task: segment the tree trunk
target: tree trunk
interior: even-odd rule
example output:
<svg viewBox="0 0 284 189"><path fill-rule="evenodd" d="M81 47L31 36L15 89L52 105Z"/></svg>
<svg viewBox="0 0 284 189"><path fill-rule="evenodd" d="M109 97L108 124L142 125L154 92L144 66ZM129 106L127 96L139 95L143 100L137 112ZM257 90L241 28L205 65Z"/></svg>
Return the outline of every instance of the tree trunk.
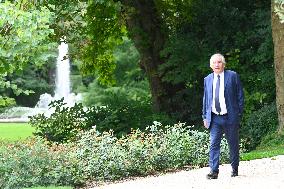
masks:
<svg viewBox="0 0 284 189"><path fill-rule="evenodd" d="M280 23L280 21L279 17L275 14L274 10L274 6L275 4L274 0L271 0L271 8L272 28L272 32L274 47L274 67L275 71L276 87L276 102L278 114L278 119L279 123L278 130L279 134L284 132L284 50L284 24Z"/></svg>
<svg viewBox="0 0 284 189"><path fill-rule="evenodd" d="M162 81L162 77L158 70L159 65L163 64L166 60L160 56L160 52L164 47L165 42L167 39L167 35L163 32L162 27L162 22L160 17L158 13L153 0L124 0L120 2L124 5L124 10L127 14L126 23L128 30L130 33L130 37L133 41L141 56L140 66L146 73L150 84L150 88L152 96L153 107L155 111L160 112L167 112L167 113L179 111L178 103L174 103L173 100L174 95L180 90L185 87L182 85L174 85Z"/></svg>

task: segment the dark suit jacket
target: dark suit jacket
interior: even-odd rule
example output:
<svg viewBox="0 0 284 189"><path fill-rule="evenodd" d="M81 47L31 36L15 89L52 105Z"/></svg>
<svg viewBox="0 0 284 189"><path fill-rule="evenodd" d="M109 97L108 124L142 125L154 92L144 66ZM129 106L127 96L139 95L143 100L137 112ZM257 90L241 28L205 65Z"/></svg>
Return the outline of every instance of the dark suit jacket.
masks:
<svg viewBox="0 0 284 189"><path fill-rule="evenodd" d="M228 123L230 124L239 125L241 116L243 112L244 102L244 95L242 85L239 76L236 72L228 70L224 70L224 93L226 106L228 114ZM211 119L212 108L213 90L213 79L214 75L215 74L211 73L204 79L204 89L202 118L206 120L209 127L210 127Z"/></svg>

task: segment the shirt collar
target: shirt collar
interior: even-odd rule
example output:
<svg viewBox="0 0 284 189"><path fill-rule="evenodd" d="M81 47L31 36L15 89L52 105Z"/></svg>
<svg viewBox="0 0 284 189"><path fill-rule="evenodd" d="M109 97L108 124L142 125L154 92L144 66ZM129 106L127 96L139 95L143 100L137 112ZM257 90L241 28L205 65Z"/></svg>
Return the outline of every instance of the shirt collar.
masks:
<svg viewBox="0 0 284 189"><path fill-rule="evenodd" d="M217 78L217 75L220 75L220 78L224 77L224 71L219 74L215 74L217 73L213 72L214 74L214 78Z"/></svg>

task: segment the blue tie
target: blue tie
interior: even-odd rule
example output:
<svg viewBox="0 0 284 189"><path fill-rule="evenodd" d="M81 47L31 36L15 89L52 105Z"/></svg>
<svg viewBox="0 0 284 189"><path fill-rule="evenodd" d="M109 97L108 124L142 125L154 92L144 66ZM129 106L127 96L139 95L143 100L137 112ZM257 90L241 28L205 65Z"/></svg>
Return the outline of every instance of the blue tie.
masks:
<svg viewBox="0 0 284 189"><path fill-rule="evenodd" d="M220 75L217 75L218 79L216 84L215 93L215 107L217 112L220 113L221 111L220 103L219 98L220 84Z"/></svg>

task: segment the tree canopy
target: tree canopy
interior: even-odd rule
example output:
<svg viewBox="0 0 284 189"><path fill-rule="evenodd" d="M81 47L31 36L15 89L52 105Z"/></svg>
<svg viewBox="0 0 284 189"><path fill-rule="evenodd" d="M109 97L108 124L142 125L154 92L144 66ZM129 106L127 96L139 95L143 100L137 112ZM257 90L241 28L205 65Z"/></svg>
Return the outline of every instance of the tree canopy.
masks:
<svg viewBox="0 0 284 189"><path fill-rule="evenodd" d="M56 43L62 36L66 36L66 40L70 45L70 56L73 60L77 59L82 73L95 75L102 84L115 86L115 75L118 68L115 52L116 48L123 43L124 36L130 39L139 53L139 60L136 65L146 74L152 98L153 109L159 112L165 112L176 117L181 120L193 123L201 119L200 112L204 76L211 71L208 62L211 55L217 52L224 54L228 62L227 67L239 73L244 84L246 95L246 116L250 114L267 103L271 103L275 98L273 66L273 47L271 32L270 2L263 0L252 1L242 0L191 0L187 1L179 0L97 0L91 1L79 0L70 0L56 1L52 0L40 1L16 0L12 2L33 2L29 12L45 10L50 16L47 30L54 29L47 35ZM22 5L19 10L24 11Z"/></svg>
<svg viewBox="0 0 284 189"><path fill-rule="evenodd" d="M80 59L81 70L86 74L95 74L101 83L112 85L115 83L114 76L116 66L113 53L116 46L122 43L124 35L132 40L140 55L139 67L144 71L147 77L152 97L153 108L158 112L163 111L186 118L190 115L190 120L200 119L199 111L201 104L201 100L203 77L210 72L208 65L209 58L213 53L218 52L225 54L228 62L228 68L233 69L239 72L244 83L247 99L247 113L251 112L267 102L271 102L275 95L273 91L274 77L270 77L273 73L272 62L272 41L270 27L270 6L269 2L262 0L255 1L237 0L222 1L194 0L190 1L174 0L105 0L83 1L42 1L42 3L55 14L55 21L53 25L57 41L63 34L72 46L70 54L74 58ZM258 71L251 72L252 68Z"/></svg>
<svg viewBox="0 0 284 189"><path fill-rule="evenodd" d="M39 8L41 9L30 8L27 10L25 9L29 7L23 7L19 4L13 4L6 0L4 3L0 3L0 39L1 43L0 48L0 87L7 87L13 89L16 94L19 94L23 92L27 93L31 92L19 88L14 84L4 78L9 74L23 70L27 64L34 64L41 67L50 57L56 56L54 49L56 48L56 43L50 41L49 38L54 32L50 27L54 14L44 7Z"/></svg>

